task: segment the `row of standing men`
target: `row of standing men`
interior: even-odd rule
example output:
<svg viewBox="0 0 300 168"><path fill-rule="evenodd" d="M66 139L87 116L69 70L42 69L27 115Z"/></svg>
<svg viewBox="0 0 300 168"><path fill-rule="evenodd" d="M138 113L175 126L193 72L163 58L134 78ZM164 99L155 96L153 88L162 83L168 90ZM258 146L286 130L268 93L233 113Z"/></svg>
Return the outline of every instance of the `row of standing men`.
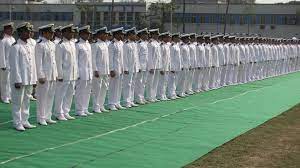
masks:
<svg viewBox="0 0 300 168"><path fill-rule="evenodd" d="M105 108L106 97L108 109L112 111L129 108L152 102L177 99L189 95L230 85L240 84L298 71L300 67L300 47L299 40L293 39L280 39L260 37L237 37L233 35L205 35L170 33L169 32L159 33L159 29L143 29L137 31L134 27L126 30L121 27L109 31L104 27L91 32L89 25L77 28L73 24L54 28L54 24L50 24L39 27L39 38L36 42L32 37L33 27L30 23L25 22L17 26L18 41L12 37L14 27L13 23L3 24L4 36L0 43L1 75L1 100L6 103L12 102L12 108L13 124L16 130L23 131L27 128L35 128L35 126L29 123L29 109L34 87L36 88L37 108L37 121L41 126L56 123L52 118L52 111L57 120L71 120L76 119L69 114L74 94L76 115L81 117L109 111ZM90 97L92 97L93 105L93 113L89 112L89 105Z"/></svg>

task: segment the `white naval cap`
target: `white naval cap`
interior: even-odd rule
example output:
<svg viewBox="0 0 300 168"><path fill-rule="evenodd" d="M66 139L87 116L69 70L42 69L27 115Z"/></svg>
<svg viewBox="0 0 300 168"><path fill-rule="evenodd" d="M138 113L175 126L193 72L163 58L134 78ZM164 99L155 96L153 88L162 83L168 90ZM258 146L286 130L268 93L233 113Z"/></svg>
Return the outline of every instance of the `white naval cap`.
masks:
<svg viewBox="0 0 300 168"><path fill-rule="evenodd" d="M60 29L61 31L65 31L65 30L69 29L74 32L75 32L73 28L74 28L74 25L73 24L69 24L64 26L63 25Z"/></svg>
<svg viewBox="0 0 300 168"><path fill-rule="evenodd" d="M162 33L158 36L162 37L165 36L170 36L170 32L168 30L167 32Z"/></svg>
<svg viewBox="0 0 300 168"><path fill-rule="evenodd" d="M90 25L88 25L78 28L78 31L81 32L85 32L92 33L90 29Z"/></svg>
<svg viewBox="0 0 300 168"><path fill-rule="evenodd" d="M54 32L54 24L48 24L46 25L45 25L38 27L39 31L49 31Z"/></svg>
<svg viewBox="0 0 300 168"><path fill-rule="evenodd" d="M133 27L124 31L126 32L124 33L129 34L136 34L136 27Z"/></svg>
<svg viewBox="0 0 300 168"><path fill-rule="evenodd" d="M178 32L179 33L174 33L170 36L175 37L180 37L180 33Z"/></svg>
<svg viewBox="0 0 300 168"><path fill-rule="evenodd" d="M58 26L54 28L54 31L61 31L62 26Z"/></svg>
<svg viewBox="0 0 300 168"><path fill-rule="evenodd" d="M147 34L149 33L147 28L145 28L140 30L139 30L135 33L140 34L144 33Z"/></svg>
<svg viewBox="0 0 300 168"><path fill-rule="evenodd" d="M16 31L24 31L24 30L28 31L32 31L33 25L32 25L28 22L22 22L22 23L18 25L16 29L18 30Z"/></svg>
<svg viewBox="0 0 300 168"><path fill-rule="evenodd" d="M180 35L180 38L189 38L190 36L190 34L184 34Z"/></svg>
<svg viewBox="0 0 300 168"><path fill-rule="evenodd" d="M149 32L150 34L154 34L155 33L159 34L159 29L158 28L156 29L150 29Z"/></svg>
<svg viewBox="0 0 300 168"><path fill-rule="evenodd" d="M119 28L115 28L110 30L112 34L113 33L114 35L114 33L121 32L123 33L124 29L123 27L117 27Z"/></svg>
<svg viewBox="0 0 300 168"><path fill-rule="evenodd" d="M12 26L13 27L14 26L14 22L10 22L2 24L2 27Z"/></svg>
<svg viewBox="0 0 300 168"><path fill-rule="evenodd" d="M109 33L106 26L95 30L95 34L105 34L103 33L108 34Z"/></svg>

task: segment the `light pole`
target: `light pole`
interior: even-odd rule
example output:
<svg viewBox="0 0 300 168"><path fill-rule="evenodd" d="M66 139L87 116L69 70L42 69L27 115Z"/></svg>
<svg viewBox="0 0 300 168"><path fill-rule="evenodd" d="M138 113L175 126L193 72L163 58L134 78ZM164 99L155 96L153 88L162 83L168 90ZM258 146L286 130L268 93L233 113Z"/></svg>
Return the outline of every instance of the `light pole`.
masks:
<svg viewBox="0 0 300 168"><path fill-rule="evenodd" d="M110 25L108 26L112 27L113 22L113 18L114 6L114 0L112 0L111 10L110 15Z"/></svg>
<svg viewBox="0 0 300 168"><path fill-rule="evenodd" d="M185 33L185 12L186 8L185 10L186 6L186 2L187 1L183 0L183 9L182 16L183 14L182 19L182 23L183 25L182 32Z"/></svg>
<svg viewBox="0 0 300 168"><path fill-rule="evenodd" d="M229 9L230 0L227 0L227 5L225 17L224 30L223 34L225 35L226 31L227 22L228 18L227 20L228 16L227 17Z"/></svg>

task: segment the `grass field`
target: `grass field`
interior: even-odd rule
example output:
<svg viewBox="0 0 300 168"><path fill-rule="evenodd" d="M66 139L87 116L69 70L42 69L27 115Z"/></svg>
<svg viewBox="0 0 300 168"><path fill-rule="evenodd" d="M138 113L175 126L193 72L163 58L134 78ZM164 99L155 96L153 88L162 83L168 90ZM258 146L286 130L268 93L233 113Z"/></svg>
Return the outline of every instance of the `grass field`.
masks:
<svg viewBox="0 0 300 168"><path fill-rule="evenodd" d="M34 129L23 132L18 132L12 129L10 105L0 104L0 167L11 168L42 168L63 168L76 167L93 168L97 167L122 168L175 168L184 166L201 157L206 158L206 154L218 147L251 130L286 111L300 102L300 72L237 86L231 86L194 95L173 101L160 102L120 111L94 115L89 117L79 118L73 121L60 122L46 127L40 126ZM258 148L262 151L249 151L255 163L260 163L261 153L268 153L266 148ZM253 137L254 141L261 138L260 143L268 143L267 134L263 133ZM35 113L36 103L32 101L30 122L35 123ZM229 152L222 156L224 162L231 155L242 153L238 151L233 153ZM214 167L224 167L221 161L215 161L222 164ZM270 152L267 158L271 157L275 150ZM248 167L254 166L249 161ZM243 159L234 156L238 161ZM279 145L277 149L285 149ZM227 167L241 167L229 165ZM248 157L243 158L246 162ZM74 116L74 109L71 113ZM268 163L262 160L261 163ZM277 134L279 138L282 134ZM274 131L270 128L269 132Z"/></svg>
<svg viewBox="0 0 300 168"><path fill-rule="evenodd" d="M188 165L184 168L215 168L219 167L226 168L276 168L300 168L300 104L286 112L256 128L251 130L244 134L232 140L210 152L199 159Z"/></svg>

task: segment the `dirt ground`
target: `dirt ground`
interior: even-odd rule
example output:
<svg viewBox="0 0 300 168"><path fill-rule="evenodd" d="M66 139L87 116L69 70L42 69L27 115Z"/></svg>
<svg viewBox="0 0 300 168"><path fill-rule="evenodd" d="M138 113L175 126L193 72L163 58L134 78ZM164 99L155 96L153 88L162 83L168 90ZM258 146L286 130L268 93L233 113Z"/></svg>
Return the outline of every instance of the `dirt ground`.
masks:
<svg viewBox="0 0 300 168"><path fill-rule="evenodd" d="M219 147L185 167L186 168L300 168L300 104L290 110L254 129L242 135Z"/></svg>

